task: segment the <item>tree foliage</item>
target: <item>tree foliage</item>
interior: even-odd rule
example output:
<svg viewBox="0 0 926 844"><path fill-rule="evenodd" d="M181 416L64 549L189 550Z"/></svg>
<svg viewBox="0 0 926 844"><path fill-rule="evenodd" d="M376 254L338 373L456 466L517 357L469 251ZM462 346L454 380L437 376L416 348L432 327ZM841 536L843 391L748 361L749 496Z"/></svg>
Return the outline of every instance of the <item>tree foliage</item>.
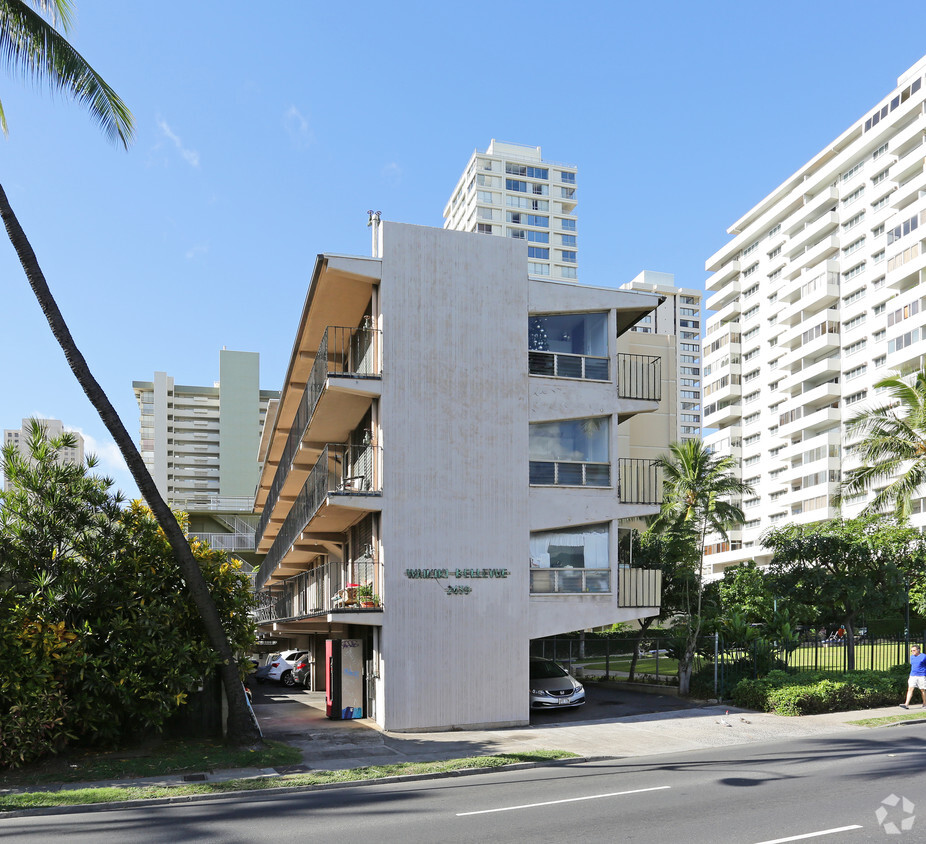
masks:
<svg viewBox="0 0 926 844"><path fill-rule="evenodd" d="M61 450L75 445L72 433L50 440L33 420L24 457L12 443L3 449L3 468L12 489L0 494L0 657L0 765L21 762L75 740L111 743L130 735L158 729L220 661L205 634L197 609L188 595L171 548L151 513L138 501L123 509L121 500L110 492L111 480L93 475L94 458L79 466L59 459ZM246 578L226 556L193 539L190 546L207 582L232 646L242 652L254 642L253 597Z"/></svg>
<svg viewBox="0 0 926 844"><path fill-rule="evenodd" d="M791 525L766 531L761 542L774 553L771 569L780 587L799 602L815 606L832 623L842 623L847 630L848 668L854 669L854 632L856 623L862 613L873 615L899 610L905 599L904 583L907 570L922 570L926 561L926 539L916 529L902 526L892 519L869 516L850 520L840 519L805 525Z"/></svg>
<svg viewBox="0 0 926 844"><path fill-rule="evenodd" d="M926 370L905 376L894 373L875 384L875 388L886 391L887 399L885 403L863 411L847 422L847 434L850 439L859 436L863 437L848 450L862 464L848 471L840 489L840 498L877 488L877 492L866 508L866 513L881 513L893 509L895 517L903 521L911 516L913 495L926 484Z"/></svg>
<svg viewBox="0 0 926 844"><path fill-rule="evenodd" d="M736 463L732 457L715 455L705 448L703 441L693 439L671 444L669 453L656 461L663 474L663 502L659 513L649 525L655 533L678 532L687 537L697 556L695 582L688 594L688 605L679 636L684 641L679 660L679 682L681 695L688 693L693 662L702 625L704 549L707 534L716 534L726 539L728 529L744 521L744 515L736 500L752 490L735 475Z"/></svg>

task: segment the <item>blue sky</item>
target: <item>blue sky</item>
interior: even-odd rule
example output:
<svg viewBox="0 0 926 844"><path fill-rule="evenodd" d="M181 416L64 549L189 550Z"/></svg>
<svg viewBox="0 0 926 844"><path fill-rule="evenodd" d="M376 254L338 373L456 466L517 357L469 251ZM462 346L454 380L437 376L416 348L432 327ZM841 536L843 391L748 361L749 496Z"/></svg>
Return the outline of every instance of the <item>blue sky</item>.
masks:
<svg viewBox="0 0 926 844"><path fill-rule="evenodd" d="M578 164L579 278L583 283L615 287L645 269L674 273L679 285L703 288L705 259L725 243L727 227L869 109L926 50L926 24L899 7L844 2L614 2L452 3L248 4L170 0L152 4L80 0L71 41L131 107L137 122L137 140L128 152L111 146L79 106L7 74L0 90L11 133L0 145L0 177L79 346L131 432L137 438L138 413L130 384L163 369L185 384L210 384L217 378L220 347L260 352L262 387L279 387L314 259L318 252L370 253L365 210L378 208L386 219L440 227L443 207L471 152L496 139L542 146L545 158ZM135 486L54 343L6 237L0 238L0 271L4 280L0 329L0 429L33 414L58 418L82 432L120 488L135 496Z"/></svg>

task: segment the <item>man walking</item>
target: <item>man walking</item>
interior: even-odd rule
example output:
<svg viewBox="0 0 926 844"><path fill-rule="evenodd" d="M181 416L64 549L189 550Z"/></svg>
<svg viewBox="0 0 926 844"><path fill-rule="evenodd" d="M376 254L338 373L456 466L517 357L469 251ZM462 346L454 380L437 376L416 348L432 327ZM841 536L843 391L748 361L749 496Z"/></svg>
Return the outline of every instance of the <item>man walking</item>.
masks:
<svg viewBox="0 0 926 844"><path fill-rule="evenodd" d="M923 700L923 706L926 707L926 655L922 654L919 645L912 645L910 660L911 668L908 683L908 689L906 699L904 703L900 704L901 708L908 709L911 701L914 689L919 687Z"/></svg>

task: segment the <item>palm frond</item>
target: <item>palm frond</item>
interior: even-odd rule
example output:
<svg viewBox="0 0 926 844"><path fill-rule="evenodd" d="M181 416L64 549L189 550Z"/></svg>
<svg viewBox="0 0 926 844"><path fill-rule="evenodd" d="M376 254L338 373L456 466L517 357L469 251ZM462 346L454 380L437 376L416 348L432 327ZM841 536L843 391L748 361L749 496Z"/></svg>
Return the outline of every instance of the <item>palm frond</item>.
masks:
<svg viewBox="0 0 926 844"><path fill-rule="evenodd" d="M0 0L0 62L38 83L47 82L52 88L66 93L88 109L106 136L127 146L134 133L134 120L128 108L112 89L42 14L33 10L24 0ZM70 21L71 7L67 0L35 0L36 7L66 28Z"/></svg>

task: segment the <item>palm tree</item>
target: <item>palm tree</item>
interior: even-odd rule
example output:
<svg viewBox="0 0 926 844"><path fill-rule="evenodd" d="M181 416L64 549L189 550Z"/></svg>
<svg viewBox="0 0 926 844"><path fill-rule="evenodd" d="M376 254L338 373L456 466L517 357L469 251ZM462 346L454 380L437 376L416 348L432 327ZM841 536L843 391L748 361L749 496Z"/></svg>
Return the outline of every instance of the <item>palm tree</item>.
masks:
<svg viewBox="0 0 926 844"><path fill-rule="evenodd" d="M174 515L159 493L134 443L79 350L52 295L34 252L0 185L0 216L39 304L75 376L121 452L141 493L169 541L188 589L197 607L211 645L222 657L221 675L229 704L227 735L230 741L240 744L252 743L258 739L258 732L251 718L235 660L216 607L186 538ZM23 0L0 0L0 54L11 68L46 82L85 105L110 139L120 141L126 149L133 135L133 119L126 105L55 28L57 23L67 32L72 8L70 0L32 0L33 9ZM0 104L0 128L7 129L5 115Z"/></svg>
<svg viewBox="0 0 926 844"><path fill-rule="evenodd" d="M697 546L699 563L693 585L694 595L689 594L686 602L688 609L679 668L680 694L688 694L694 657L701 626L701 604L702 600L705 539L709 533L716 534L726 540L728 528L744 523L745 517L736 500L753 489L733 474L737 464L732 456L716 456L706 448L700 439L672 443L668 454L657 459L656 463L663 473L663 501L659 514L650 521L649 529L657 533L686 529Z"/></svg>
<svg viewBox="0 0 926 844"><path fill-rule="evenodd" d="M913 494L926 483L926 370L905 376L893 373L875 384L875 389L886 390L889 397L888 403L864 410L847 422L846 430L849 438L861 435L863 439L846 449L862 464L848 471L840 487L838 501L849 495L865 492L884 481L890 481L878 491L863 511L867 514L881 513L892 508L896 517L903 522L910 517Z"/></svg>

